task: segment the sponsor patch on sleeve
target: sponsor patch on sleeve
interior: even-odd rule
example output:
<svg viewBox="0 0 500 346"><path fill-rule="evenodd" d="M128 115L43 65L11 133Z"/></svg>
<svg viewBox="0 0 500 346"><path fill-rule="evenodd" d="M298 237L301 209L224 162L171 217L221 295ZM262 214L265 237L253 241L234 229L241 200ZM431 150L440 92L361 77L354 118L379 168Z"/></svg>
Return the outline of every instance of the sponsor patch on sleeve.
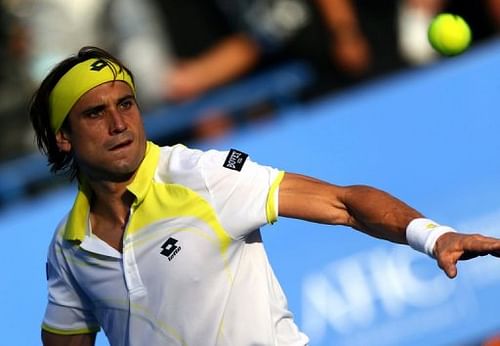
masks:
<svg viewBox="0 0 500 346"><path fill-rule="evenodd" d="M248 154L246 154L240 151L233 149L232 148L229 152L223 165L223 167L234 170L238 171L242 171L241 170L248 156Z"/></svg>

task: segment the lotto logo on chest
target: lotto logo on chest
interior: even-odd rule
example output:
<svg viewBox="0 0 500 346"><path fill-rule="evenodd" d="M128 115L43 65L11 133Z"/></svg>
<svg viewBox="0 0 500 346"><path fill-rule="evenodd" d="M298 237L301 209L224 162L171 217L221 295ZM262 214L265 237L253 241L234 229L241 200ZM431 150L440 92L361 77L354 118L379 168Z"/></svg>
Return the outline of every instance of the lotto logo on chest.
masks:
<svg viewBox="0 0 500 346"><path fill-rule="evenodd" d="M167 257L170 262L180 251L181 247L175 244L179 241L178 240L171 237L166 241L164 242L162 246L161 245L162 251L159 253Z"/></svg>

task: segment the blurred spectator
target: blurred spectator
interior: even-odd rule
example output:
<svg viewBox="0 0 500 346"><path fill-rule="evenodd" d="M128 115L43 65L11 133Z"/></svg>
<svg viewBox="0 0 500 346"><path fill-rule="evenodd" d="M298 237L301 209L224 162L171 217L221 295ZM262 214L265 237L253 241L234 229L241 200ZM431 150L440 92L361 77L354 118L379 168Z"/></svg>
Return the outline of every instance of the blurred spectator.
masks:
<svg viewBox="0 0 500 346"><path fill-rule="evenodd" d="M30 9L29 23L32 35L32 44L30 72L34 80L41 81L53 66L62 59L73 53L77 47L90 44L97 45L103 45L107 42L106 37L107 32L104 30L102 18L106 1L95 0L79 1L51 0L42 1L30 0Z"/></svg>
<svg viewBox="0 0 500 346"><path fill-rule="evenodd" d="M33 137L27 114L27 105L30 98L33 86L27 72L26 66L28 62L29 44L29 33L23 18L23 11L13 3L0 2L0 87L0 160L8 160L34 150Z"/></svg>
<svg viewBox="0 0 500 346"><path fill-rule="evenodd" d="M353 4L356 7L361 28L370 44L372 55L371 71L368 77L376 77L397 71L409 67L402 58L398 49L397 40L398 35L397 28L397 10L399 0L374 1L370 0L353 0Z"/></svg>
<svg viewBox="0 0 500 346"><path fill-rule="evenodd" d="M26 0L22 1L0 1L0 37L1 41L0 56L2 62L0 68L0 118L2 125L0 136L0 160L7 160L35 150L32 131L26 110L35 87L57 62L72 54L84 45L101 46L117 55L129 66L137 72L138 93L143 109L147 110L163 102L162 86L164 82L163 77L169 65L168 38L164 33L161 18L148 1L120 0L90 0L82 1L48 0L42 1Z"/></svg>
<svg viewBox="0 0 500 346"><path fill-rule="evenodd" d="M401 54L410 65L422 65L430 62L438 57L429 44L427 38L427 29L433 17L441 12L448 12L462 16L468 23L471 28L473 37L472 45L482 42L500 31L500 0L482 0L478 1L460 0L401 0L399 5L398 20L399 37L398 42Z"/></svg>
<svg viewBox="0 0 500 346"><path fill-rule="evenodd" d="M161 18L148 1L120 0L90 0L82 1L48 0L42 2L32 0L30 21L33 37L31 74L35 80L39 81L45 76L55 63L66 57L85 45L90 45L103 47L122 59L129 66L137 72L137 79L138 91L142 106L146 108L151 108L160 102L160 87L163 80L158 77L163 75L165 70L168 66L168 38L164 35Z"/></svg>
<svg viewBox="0 0 500 346"><path fill-rule="evenodd" d="M317 70L318 80L312 93L318 93L359 80L369 71L371 60L369 44L360 26L355 9L349 0L260 0L256 1L238 0L186 0L181 3L173 0L156 0L165 17L166 32L170 35L174 54L177 59L177 63L167 76L165 95L169 100L182 101L195 97L210 89L236 79L255 69L288 59L295 58L307 61Z"/></svg>
<svg viewBox="0 0 500 346"><path fill-rule="evenodd" d="M105 20L108 24L108 30L112 31L107 35L110 40L105 46L135 71L136 80L135 81L138 86L138 93L144 111L155 107L164 102L162 88L164 81L164 77L168 72L172 63L169 34L164 31L163 17L154 5L151 0L109 0L109 6Z"/></svg>

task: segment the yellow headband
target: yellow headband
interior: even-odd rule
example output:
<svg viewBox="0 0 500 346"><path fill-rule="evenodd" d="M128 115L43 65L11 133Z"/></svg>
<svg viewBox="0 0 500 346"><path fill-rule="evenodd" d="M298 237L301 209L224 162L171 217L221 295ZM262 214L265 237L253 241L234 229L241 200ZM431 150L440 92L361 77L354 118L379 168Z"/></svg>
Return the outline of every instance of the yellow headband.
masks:
<svg viewBox="0 0 500 346"><path fill-rule="evenodd" d="M135 88L131 76L116 64L108 60L103 59L93 58L80 63L71 68L58 82L52 91L49 98L50 112L50 122L53 132L57 133L71 109L81 96L91 89L104 83L117 80L126 82L135 94Z"/></svg>

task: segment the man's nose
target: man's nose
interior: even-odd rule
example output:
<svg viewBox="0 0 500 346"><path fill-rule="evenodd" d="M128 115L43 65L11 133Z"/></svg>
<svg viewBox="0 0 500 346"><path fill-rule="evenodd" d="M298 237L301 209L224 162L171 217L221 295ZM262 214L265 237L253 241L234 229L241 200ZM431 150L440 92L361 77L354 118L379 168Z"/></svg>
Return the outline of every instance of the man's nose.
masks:
<svg viewBox="0 0 500 346"><path fill-rule="evenodd" d="M109 129L111 134L121 133L127 129L127 126L123 116L120 112L115 109L111 109L109 113Z"/></svg>

